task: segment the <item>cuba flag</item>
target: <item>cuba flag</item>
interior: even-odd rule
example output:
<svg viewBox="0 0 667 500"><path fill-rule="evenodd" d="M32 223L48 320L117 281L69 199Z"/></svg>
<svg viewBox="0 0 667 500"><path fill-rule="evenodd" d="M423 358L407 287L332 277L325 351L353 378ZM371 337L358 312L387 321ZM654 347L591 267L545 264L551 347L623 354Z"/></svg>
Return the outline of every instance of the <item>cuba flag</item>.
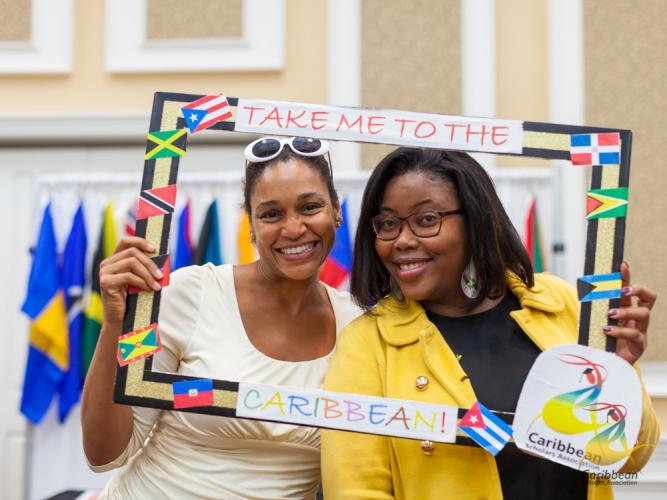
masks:
<svg viewBox="0 0 667 500"><path fill-rule="evenodd" d="M45 208L36 245L34 249L26 299L22 306L22 311L28 315L31 321L29 337L29 346L20 411L34 424L39 423L44 416L54 396L58 391L69 366L68 328L64 293L61 288L61 278L57 263L56 238L49 204Z"/></svg>
<svg viewBox="0 0 667 500"><path fill-rule="evenodd" d="M335 242L332 250L321 269L319 277L321 281L335 288L339 289L347 284L351 272L352 250L350 239L347 212L347 201L344 200L341 207L342 216L343 218L342 223L337 229L335 237Z"/></svg>

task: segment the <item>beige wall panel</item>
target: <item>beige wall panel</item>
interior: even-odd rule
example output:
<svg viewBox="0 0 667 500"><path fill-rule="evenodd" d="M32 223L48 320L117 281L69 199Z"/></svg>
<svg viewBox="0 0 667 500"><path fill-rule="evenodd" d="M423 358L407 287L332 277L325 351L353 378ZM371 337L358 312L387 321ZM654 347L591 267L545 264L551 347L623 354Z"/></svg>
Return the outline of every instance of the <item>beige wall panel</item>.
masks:
<svg viewBox="0 0 667 500"><path fill-rule="evenodd" d="M31 0L0 0L0 41L29 41L31 37Z"/></svg>
<svg viewBox="0 0 667 500"><path fill-rule="evenodd" d="M652 402L660 423L660 427L664 434L667 429L667 398L653 398Z"/></svg>
<svg viewBox="0 0 667 500"><path fill-rule="evenodd" d="M181 0L147 0L147 39L202 38L237 38L242 36L243 24L242 26L243 0L189 0L185 3Z"/></svg>
<svg viewBox="0 0 667 500"><path fill-rule="evenodd" d="M500 118L544 122L549 121L548 66L548 0L497 0L496 5L496 35L497 39L496 50L497 97L496 116ZM498 166L537 166L544 167L550 165L546 160L500 156L498 160Z"/></svg>
<svg viewBox="0 0 667 500"><path fill-rule="evenodd" d="M448 114L461 114L460 0L415 0L407 3L394 0L362 0L362 103L363 107L387 108ZM367 145L362 148L362 166L372 168L382 156L394 147Z"/></svg>
<svg viewBox="0 0 667 500"><path fill-rule="evenodd" d="M104 69L104 0L80 0L75 2L75 47L73 72L67 76L0 76L0 109L4 112L51 112L150 111L153 93L158 90L200 93L223 92L228 95L272 99L279 99L319 103L326 103L326 29L326 0L286 0L285 55L285 66L282 71L178 74L159 74L111 75Z"/></svg>
<svg viewBox="0 0 667 500"><path fill-rule="evenodd" d="M652 314L648 352L643 359L667 361L667 337L664 326L667 322L667 223L664 218L667 211L667 176L665 172L665 138L667 134L667 94L664 89L667 78L667 19L664 0L639 0L632 2L621 0L608 0L602 9L598 1L586 0L584 4L585 48L586 122L593 125L633 129L633 141L629 207L626 236L625 257L630 264L633 282L646 284L658 292L660 297Z"/></svg>

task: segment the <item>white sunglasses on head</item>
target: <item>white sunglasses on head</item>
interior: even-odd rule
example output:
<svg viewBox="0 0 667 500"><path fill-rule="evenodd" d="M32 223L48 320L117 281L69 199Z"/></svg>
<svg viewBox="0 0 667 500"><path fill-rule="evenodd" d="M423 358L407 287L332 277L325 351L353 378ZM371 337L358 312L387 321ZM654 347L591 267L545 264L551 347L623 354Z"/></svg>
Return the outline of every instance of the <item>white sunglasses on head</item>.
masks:
<svg viewBox="0 0 667 500"><path fill-rule="evenodd" d="M269 161L279 156L286 144L295 154L306 157L321 156L329 152L329 145L328 141L314 138L296 137L266 137L254 141L246 147L244 153L245 159L249 162L257 163Z"/></svg>

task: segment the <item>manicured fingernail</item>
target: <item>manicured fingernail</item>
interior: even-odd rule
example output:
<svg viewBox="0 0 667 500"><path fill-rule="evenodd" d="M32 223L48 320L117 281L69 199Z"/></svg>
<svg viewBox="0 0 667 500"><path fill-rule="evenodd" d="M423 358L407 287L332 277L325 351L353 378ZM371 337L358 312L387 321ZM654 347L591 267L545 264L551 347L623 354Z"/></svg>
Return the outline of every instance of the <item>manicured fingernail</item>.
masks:
<svg viewBox="0 0 667 500"><path fill-rule="evenodd" d="M622 293L624 296L632 293L632 288L630 287L625 287L623 288L622 289Z"/></svg>
<svg viewBox="0 0 667 500"><path fill-rule="evenodd" d="M155 282L153 282L152 287L155 291L160 291L161 287L159 283Z"/></svg>
<svg viewBox="0 0 667 500"><path fill-rule="evenodd" d="M608 312L608 316L611 318L615 318L618 314L618 310L616 309L610 309Z"/></svg>
<svg viewBox="0 0 667 500"><path fill-rule="evenodd" d="M150 243L148 243L147 246L147 250L150 252L154 252L156 250L155 246Z"/></svg>
<svg viewBox="0 0 667 500"><path fill-rule="evenodd" d="M158 268L154 269L153 273L156 278L161 279L163 278L163 274L160 269L156 269Z"/></svg>
<svg viewBox="0 0 667 500"><path fill-rule="evenodd" d="M608 325L604 327L603 326L603 331L608 334L613 332L613 327L609 325Z"/></svg>

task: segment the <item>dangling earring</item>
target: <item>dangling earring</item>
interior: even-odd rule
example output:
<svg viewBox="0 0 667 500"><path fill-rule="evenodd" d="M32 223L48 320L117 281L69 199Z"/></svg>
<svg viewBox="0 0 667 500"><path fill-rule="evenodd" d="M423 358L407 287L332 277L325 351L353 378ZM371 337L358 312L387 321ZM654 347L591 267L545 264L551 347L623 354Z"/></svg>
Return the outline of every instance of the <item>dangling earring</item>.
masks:
<svg viewBox="0 0 667 500"><path fill-rule="evenodd" d="M338 228L342 225L342 220L338 219L335 222L335 227Z"/></svg>
<svg viewBox="0 0 667 500"><path fill-rule="evenodd" d="M474 299L478 296L479 292L479 284L478 279L477 272L472 259L471 259L466 267L463 272L461 279L461 287L464 294L470 299Z"/></svg>

